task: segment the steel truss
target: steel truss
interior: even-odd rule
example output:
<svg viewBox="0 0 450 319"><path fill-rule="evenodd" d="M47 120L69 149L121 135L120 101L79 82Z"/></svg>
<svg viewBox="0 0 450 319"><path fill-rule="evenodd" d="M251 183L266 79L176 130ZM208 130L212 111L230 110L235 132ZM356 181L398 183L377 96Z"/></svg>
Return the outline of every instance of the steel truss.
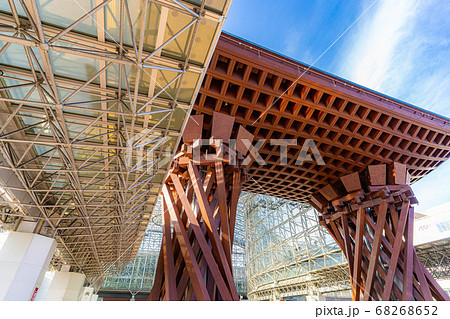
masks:
<svg viewBox="0 0 450 319"><path fill-rule="evenodd" d="M349 288L349 279L346 268L347 263L345 257L339 247L327 233L318 223L318 213L309 205L263 195L244 193L241 197L241 203L245 220L247 279L248 296L250 300L264 300L277 299L305 295L313 291L324 292L343 290Z"/></svg>
<svg viewBox="0 0 450 319"><path fill-rule="evenodd" d="M450 239L440 241L421 245L416 247L417 254L420 260L423 264L430 272L434 278L439 279L450 279Z"/></svg>
<svg viewBox="0 0 450 319"><path fill-rule="evenodd" d="M149 292L152 285L153 285L154 273L156 268L162 236L161 211L161 206L160 201L158 201L143 239L135 259L128 264L122 269L111 268L106 275L102 287L99 289L110 290L117 290L128 291L133 295L143 291Z"/></svg>
<svg viewBox="0 0 450 319"><path fill-rule="evenodd" d="M234 234L234 238L232 250L232 264L234 281L237 291L241 298L247 298L247 289L246 266L246 255L245 236L246 232L245 230L244 209L246 192L240 195L236 212L236 217Z"/></svg>
<svg viewBox="0 0 450 319"><path fill-rule="evenodd" d="M4 187L12 195L12 201L0 196L0 204L19 205L28 220L36 222L36 231L56 238L66 261L85 273L91 283L112 266L122 268L136 255L153 209L163 180L199 87L221 29L223 17L228 11L229 1L217 1L207 6L204 1L150 0L79 0L62 3L58 1L43 4L34 0L8 0L0 3L0 165ZM8 211L10 217L24 215ZM18 183L8 183L14 177Z"/></svg>

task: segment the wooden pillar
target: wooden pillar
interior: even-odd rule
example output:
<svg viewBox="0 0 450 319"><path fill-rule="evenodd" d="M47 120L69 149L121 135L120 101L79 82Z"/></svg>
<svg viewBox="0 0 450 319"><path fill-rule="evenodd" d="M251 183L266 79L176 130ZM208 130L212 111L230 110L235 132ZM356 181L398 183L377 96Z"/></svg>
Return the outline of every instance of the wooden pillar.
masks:
<svg viewBox="0 0 450 319"><path fill-rule="evenodd" d="M321 213L320 224L324 226L343 250L348 260L353 300L417 300L421 301L442 300L450 300L448 296L437 283L418 258L413 243L414 204L418 203L409 185L409 178L406 166L399 163L393 163L389 165L371 165L364 171L360 173L356 172L342 177L337 183L327 185L311 197L310 203Z"/></svg>
<svg viewBox="0 0 450 319"><path fill-rule="evenodd" d="M211 134L202 145L203 115L190 117L183 137L183 143L174 161L162 188L164 228L162 246L155 277L156 279L149 300L221 300L228 301L239 300L233 277L231 258L237 203L241 189L241 183L246 179L245 167L241 165L248 150L242 145L251 145L254 137L242 127L235 127L233 117L214 112L211 125ZM235 143L230 137L234 134L239 139L248 139L250 143ZM169 223L173 228L171 233Z"/></svg>

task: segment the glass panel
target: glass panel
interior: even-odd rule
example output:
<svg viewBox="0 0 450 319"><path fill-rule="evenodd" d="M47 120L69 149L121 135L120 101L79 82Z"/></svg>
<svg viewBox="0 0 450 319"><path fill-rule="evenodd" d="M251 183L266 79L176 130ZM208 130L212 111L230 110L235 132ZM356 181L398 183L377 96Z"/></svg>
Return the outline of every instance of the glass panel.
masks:
<svg viewBox="0 0 450 319"><path fill-rule="evenodd" d="M205 7L208 9L219 12L223 12L225 6L226 0L206 0L205 3ZM201 5L202 1L200 0L188 0L186 1L197 5Z"/></svg>

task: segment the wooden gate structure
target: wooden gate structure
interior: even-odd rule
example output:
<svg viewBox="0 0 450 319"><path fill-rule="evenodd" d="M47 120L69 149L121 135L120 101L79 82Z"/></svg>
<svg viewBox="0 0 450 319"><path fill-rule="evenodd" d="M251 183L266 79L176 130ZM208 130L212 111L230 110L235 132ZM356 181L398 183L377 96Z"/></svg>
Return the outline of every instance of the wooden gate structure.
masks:
<svg viewBox="0 0 450 319"><path fill-rule="evenodd" d="M236 300L237 296L232 279L231 252L236 204L240 189L305 203L310 201L321 213L321 221L348 257L354 300L448 300L447 296L417 258L412 237L415 197L408 185L425 176L450 157L450 120L446 118L370 90L295 61L228 34L221 35L192 111L193 119L186 124L182 145L162 189L164 203L164 237L150 300ZM232 134L250 137L265 165L254 161L240 166L250 144L237 144L237 162L231 165L227 157L231 148L228 140ZM298 159L305 151L302 146L312 139L324 162L308 161L298 164ZM215 149L213 140L208 148L201 148L201 158L195 160L193 139L202 138L222 139L224 147ZM291 140L286 147L287 158L280 160L281 146L272 140ZM224 156L211 159L211 150Z"/></svg>

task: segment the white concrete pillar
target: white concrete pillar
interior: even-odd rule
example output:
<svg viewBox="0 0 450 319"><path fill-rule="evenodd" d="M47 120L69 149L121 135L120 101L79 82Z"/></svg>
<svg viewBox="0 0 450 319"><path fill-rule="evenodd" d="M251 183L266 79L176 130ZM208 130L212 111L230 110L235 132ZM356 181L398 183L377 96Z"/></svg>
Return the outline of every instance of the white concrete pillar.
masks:
<svg viewBox="0 0 450 319"><path fill-rule="evenodd" d="M437 282L446 293L450 296L450 279L438 279Z"/></svg>
<svg viewBox="0 0 450 319"><path fill-rule="evenodd" d="M324 296L322 294L318 293L316 294L308 294L306 297L306 301L324 301L326 300Z"/></svg>
<svg viewBox="0 0 450 319"><path fill-rule="evenodd" d="M81 296L80 300L83 301L91 301L93 297L94 293L94 288L92 287L85 287L82 289Z"/></svg>
<svg viewBox="0 0 450 319"><path fill-rule="evenodd" d="M10 300L21 301L34 300L47 270L56 247L56 242L54 239L32 233L10 232L0 252L0 300Z"/></svg>
<svg viewBox="0 0 450 319"><path fill-rule="evenodd" d="M91 301L98 301L99 296L97 294L93 294L91 298Z"/></svg>
<svg viewBox="0 0 450 319"><path fill-rule="evenodd" d="M49 288L56 272L57 271L47 271L45 274L44 278L39 289L35 299L37 301L44 301L47 295L48 291Z"/></svg>
<svg viewBox="0 0 450 319"><path fill-rule="evenodd" d="M305 297L306 301L325 301L325 297L319 292L318 288L314 287L310 287L306 296Z"/></svg>
<svg viewBox="0 0 450 319"><path fill-rule="evenodd" d="M10 232L11 231L4 231L0 230L0 250L1 250Z"/></svg>
<svg viewBox="0 0 450 319"><path fill-rule="evenodd" d="M46 295L45 300L50 301L74 301L78 300L85 280L85 275L79 273L60 271L54 273L55 274Z"/></svg>

